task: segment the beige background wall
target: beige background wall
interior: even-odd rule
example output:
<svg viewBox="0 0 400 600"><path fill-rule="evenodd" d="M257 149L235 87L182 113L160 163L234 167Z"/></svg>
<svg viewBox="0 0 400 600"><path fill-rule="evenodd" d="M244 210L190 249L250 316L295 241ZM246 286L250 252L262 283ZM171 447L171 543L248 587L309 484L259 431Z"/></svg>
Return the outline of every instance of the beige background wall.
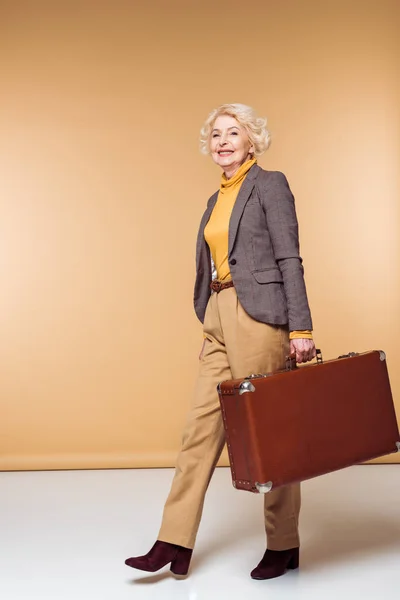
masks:
<svg viewBox="0 0 400 600"><path fill-rule="evenodd" d="M400 122L399 47L400 5L396 0L243 2L188 1L67 1L0 1L1 138L0 259L0 469L25 469L157 466L172 466L180 440L180 432L196 374L202 334L192 306L195 236L207 198L219 185L219 170L197 152L198 131L209 110L222 102L246 102L268 117L274 142L259 164L285 172L296 197L302 248L317 343L328 359L348 351L385 348L397 407L400 413L400 374L397 368L400 327L400 221L399 206Z"/></svg>

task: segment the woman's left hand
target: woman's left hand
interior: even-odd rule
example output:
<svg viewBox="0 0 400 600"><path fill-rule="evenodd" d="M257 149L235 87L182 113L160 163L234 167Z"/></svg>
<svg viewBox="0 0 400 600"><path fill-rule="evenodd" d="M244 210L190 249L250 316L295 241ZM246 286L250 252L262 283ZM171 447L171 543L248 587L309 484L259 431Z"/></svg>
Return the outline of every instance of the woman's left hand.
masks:
<svg viewBox="0 0 400 600"><path fill-rule="evenodd" d="M312 339L301 338L290 340L290 352L296 354L296 363L304 363L312 360L316 355L316 350L314 341Z"/></svg>

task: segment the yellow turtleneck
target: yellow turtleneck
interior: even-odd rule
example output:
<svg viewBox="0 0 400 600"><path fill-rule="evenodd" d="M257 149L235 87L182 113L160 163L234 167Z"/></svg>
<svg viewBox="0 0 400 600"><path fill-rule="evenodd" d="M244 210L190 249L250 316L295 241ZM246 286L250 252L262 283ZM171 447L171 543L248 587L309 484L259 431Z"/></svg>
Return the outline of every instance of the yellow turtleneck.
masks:
<svg viewBox="0 0 400 600"><path fill-rule="evenodd" d="M231 277L228 260L228 242L229 222L234 205L241 186L250 168L256 163L256 159L254 158L243 163L234 176L229 179L223 173L217 201L204 231L204 236L210 250L217 272L217 277L219 281L229 281ZM301 338L313 339L311 331L294 331L290 333L290 339Z"/></svg>
<svg viewBox="0 0 400 600"><path fill-rule="evenodd" d="M239 191L245 177L250 168L257 162L254 158L243 163L234 176L228 180L223 173L217 201L204 231L204 236L206 241L210 248L211 253L217 272L218 280L223 281L231 280L231 276L228 261L228 234L230 217Z"/></svg>

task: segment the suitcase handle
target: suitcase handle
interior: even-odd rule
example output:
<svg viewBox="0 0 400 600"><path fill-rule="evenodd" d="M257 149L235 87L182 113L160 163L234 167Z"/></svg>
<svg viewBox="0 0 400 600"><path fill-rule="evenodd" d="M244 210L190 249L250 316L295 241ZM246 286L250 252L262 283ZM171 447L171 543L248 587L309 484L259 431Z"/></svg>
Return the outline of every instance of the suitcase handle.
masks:
<svg viewBox="0 0 400 600"><path fill-rule="evenodd" d="M296 357L296 353L290 353L286 358L286 371L290 371L295 369L296 367L297 369ZM320 349L316 349L316 358L317 364L322 364L323 360L322 353Z"/></svg>

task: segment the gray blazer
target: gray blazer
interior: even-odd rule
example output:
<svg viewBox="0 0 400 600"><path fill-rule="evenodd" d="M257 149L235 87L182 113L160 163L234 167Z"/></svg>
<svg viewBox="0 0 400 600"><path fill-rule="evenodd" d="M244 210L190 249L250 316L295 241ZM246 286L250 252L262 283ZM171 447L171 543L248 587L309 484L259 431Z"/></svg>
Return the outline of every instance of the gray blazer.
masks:
<svg viewBox="0 0 400 600"><path fill-rule="evenodd" d="M303 273L302 259L299 254L298 226L295 209L294 199L285 176L281 172L265 171L255 164L250 169L241 187L232 211L229 224L228 245L228 257L231 274L238 298L245 311L256 320L270 324L283 325L288 324L290 331L299 330L313 330ZM212 262L208 245L204 237L204 230L217 200L218 191L209 200L199 228L196 251L196 278L194 292L194 307L199 320L203 323L207 304L211 294L210 285L212 278Z"/></svg>

